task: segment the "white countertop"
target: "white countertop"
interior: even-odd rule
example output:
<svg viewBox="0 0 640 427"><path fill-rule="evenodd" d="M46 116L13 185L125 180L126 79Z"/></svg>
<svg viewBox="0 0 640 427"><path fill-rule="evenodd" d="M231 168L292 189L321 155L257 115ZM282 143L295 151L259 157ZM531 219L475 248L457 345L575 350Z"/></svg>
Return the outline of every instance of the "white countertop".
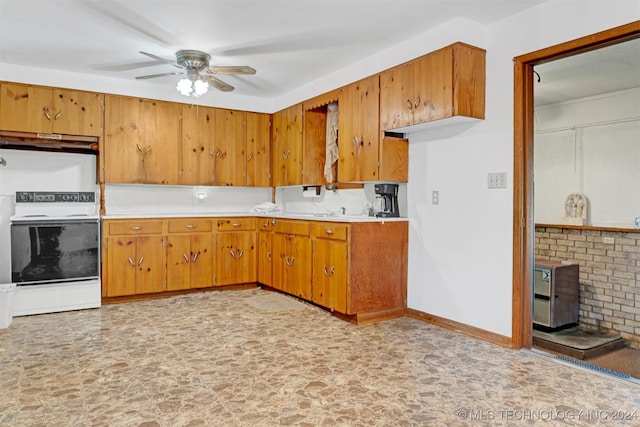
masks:
<svg viewBox="0 0 640 427"><path fill-rule="evenodd" d="M120 214L111 214L103 215L101 219L142 219L165 218L187 218L191 217L206 218L233 217L245 217L293 219L322 221L339 222L397 222L408 221L408 218L391 217L385 218L371 216L353 215L329 215L317 213L288 213L284 212L264 213L234 212L217 212L213 213L199 212L195 213L142 213Z"/></svg>

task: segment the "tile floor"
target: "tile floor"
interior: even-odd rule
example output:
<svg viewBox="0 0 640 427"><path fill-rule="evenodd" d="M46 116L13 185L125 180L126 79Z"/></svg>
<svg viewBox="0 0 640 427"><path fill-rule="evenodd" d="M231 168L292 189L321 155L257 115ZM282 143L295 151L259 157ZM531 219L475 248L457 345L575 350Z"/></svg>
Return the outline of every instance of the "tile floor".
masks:
<svg viewBox="0 0 640 427"><path fill-rule="evenodd" d="M99 309L14 318L12 326L0 331L0 426L15 426L383 426L530 425L542 419L548 425L640 425L640 387L560 363L527 351L512 351L413 319L403 318L362 326L346 323L307 303L289 311L262 310L246 301L268 291L250 290L199 293L164 299L104 306ZM620 422L621 415L631 419Z"/></svg>

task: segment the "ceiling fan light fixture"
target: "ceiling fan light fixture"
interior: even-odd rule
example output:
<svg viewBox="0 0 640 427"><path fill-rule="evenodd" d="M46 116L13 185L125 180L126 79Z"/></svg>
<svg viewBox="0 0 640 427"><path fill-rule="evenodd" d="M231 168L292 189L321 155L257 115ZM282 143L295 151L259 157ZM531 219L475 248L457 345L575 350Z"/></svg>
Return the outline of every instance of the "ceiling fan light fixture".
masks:
<svg viewBox="0 0 640 427"><path fill-rule="evenodd" d="M204 95L208 90L209 86L208 82L204 81L199 78L191 79L193 78L183 78L178 81L176 88L179 93L185 96L189 96L198 97Z"/></svg>

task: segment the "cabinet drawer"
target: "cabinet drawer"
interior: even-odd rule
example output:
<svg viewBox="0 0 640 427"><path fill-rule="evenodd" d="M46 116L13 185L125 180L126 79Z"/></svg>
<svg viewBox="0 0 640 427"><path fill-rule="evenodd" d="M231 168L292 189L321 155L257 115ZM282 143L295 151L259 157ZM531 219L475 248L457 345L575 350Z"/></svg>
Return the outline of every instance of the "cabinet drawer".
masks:
<svg viewBox="0 0 640 427"><path fill-rule="evenodd" d="M168 233L206 232L212 232L212 220L208 219L201 219L185 218L183 219L176 219L168 221Z"/></svg>
<svg viewBox="0 0 640 427"><path fill-rule="evenodd" d="M222 218L217 220L217 231L254 231L256 228L256 218Z"/></svg>
<svg viewBox="0 0 640 427"><path fill-rule="evenodd" d="M142 220L140 221L112 222L108 223L108 235L122 235L155 234L162 234L162 221L152 221Z"/></svg>
<svg viewBox="0 0 640 427"><path fill-rule="evenodd" d="M323 238L337 240L347 240L348 232L348 225L344 224L334 223L329 223L315 222L310 225L311 231L311 236L315 238Z"/></svg>
<svg viewBox="0 0 640 427"><path fill-rule="evenodd" d="M258 220L258 230L261 231L271 231L275 222L275 220L271 218L264 218Z"/></svg>
<svg viewBox="0 0 640 427"><path fill-rule="evenodd" d="M308 222L304 221L289 220L285 220L277 219L275 224L274 229L277 233L290 234L294 235L309 236L309 231L310 227Z"/></svg>

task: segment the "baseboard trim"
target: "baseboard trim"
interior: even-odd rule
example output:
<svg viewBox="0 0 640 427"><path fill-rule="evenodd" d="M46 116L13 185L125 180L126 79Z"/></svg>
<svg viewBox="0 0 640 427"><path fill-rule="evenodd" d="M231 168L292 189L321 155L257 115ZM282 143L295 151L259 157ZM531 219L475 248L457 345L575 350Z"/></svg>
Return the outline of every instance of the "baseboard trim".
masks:
<svg viewBox="0 0 640 427"><path fill-rule="evenodd" d="M512 342L511 338L475 327L451 320L410 308L407 308L406 312L406 316L432 324L439 327L459 332L471 337L479 339L507 348L513 348Z"/></svg>

